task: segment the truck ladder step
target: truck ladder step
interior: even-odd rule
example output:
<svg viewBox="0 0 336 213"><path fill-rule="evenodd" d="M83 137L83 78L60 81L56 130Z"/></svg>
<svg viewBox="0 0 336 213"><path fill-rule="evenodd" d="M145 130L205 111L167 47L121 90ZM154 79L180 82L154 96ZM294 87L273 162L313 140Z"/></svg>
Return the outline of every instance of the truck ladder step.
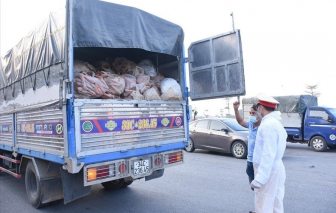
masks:
<svg viewBox="0 0 336 213"><path fill-rule="evenodd" d="M16 160L11 158L5 157L7 156L0 155L0 159L1 158L5 160L9 161L15 164L19 164L20 162L20 160Z"/></svg>
<svg viewBox="0 0 336 213"><path fill-rule="evenodd" d="M2 167L0 167L0 170L13 176L17 178L21 178L21 174L18 174L6 169Z"/></svg>

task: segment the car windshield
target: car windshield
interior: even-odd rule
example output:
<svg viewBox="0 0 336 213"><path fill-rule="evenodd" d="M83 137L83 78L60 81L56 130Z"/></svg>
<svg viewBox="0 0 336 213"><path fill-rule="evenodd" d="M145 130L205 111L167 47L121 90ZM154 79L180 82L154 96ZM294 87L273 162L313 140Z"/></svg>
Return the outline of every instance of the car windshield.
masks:
<svg viewBox="0 0 336 213"><path fill-rule="evenodd" d="M334 115L332 116L336 117L336 109L334 108L329 108L329 111Z"/></svg>
<svg viewBox="0 0 336 213"><path fill-rule="evenodd" d="M238 123L237 121L232 119L233 120L229 119L227 120L221 120L232 129L235 131L249 131L247 130L249 129L245 128L239 124Z"/></svg>

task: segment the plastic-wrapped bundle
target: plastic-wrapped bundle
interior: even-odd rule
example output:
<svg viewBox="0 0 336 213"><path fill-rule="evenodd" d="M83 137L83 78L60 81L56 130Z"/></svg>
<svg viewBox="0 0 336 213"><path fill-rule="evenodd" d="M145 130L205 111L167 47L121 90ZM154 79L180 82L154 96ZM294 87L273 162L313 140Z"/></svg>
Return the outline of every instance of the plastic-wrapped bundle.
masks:
<svg viewBox="0 0 336 213"><path fill-rule="evenodd" d="M143 60L137 65L139 66L144 70L144 74L146 75L153 76L151 77L157 76L157 73L155 67L151 61L147 59L148 60Z"/></svg>
<svg viewBox="0 0 336 213"><path fill-rule="evenodd" d="M163 75L159 74L157 76L153 77L151 77L151 81L155 86L161 90L161 83L165 78Z"/></svg>
<svg viewBox="0 0 336 213"><path fill-rule="evenodd" d="M87 62L86 62L79 60L75 60L74 62L73 69L75 73L86 73L91 76L93 76L96 70L92 65Z"/></svg>
<svg viewBox="0 0 336 213"><path fill-rule="evenodd" d="M113 63L113 66L115 70L121 74L130 74L135 76L142 75L144 74L144 70L141 67L137 66L135 62L128 60L125 58L116 58Z"/></svg>
<svg viewBox="0 0 336 213"><path fill-rule="evenodd" d="M149 83L150 81L150 76L144 75L138 75L136 78L136 83L138 84L145 83Z"/></svg>
<svg viewBox="0 0 336 213"><path fill-rule="evenodd" d="M117 96L112 95L114 94L108 94L106 93L99 98L104 99L114 99L119 97Z"/></svg>
<svg viewBox="0 0 336 213"><path fill-rule="evenodd" d="M112 67L108 61L99 61L95 63L96 70L100 71L104 71L109 73L116 74L116 71L112 70L112 68L110 67Z"/></svg>
<svg viewBox="0 0 336 213"><path fill-rule="evenodd" d="M132 92L131 95L134 100L144 100L144 96L138 91L136 90Z"/></svg>
<svg viewBox="0 0 336 213"><path fill-rule="evenodd" d="M129 74L136 76L143 75L144 75L144 71L141 67L137 66L136 67L132 67Z"/></svg>
<svg viewBox="0 0 336 213"><path fill-rule="evenodd" d="M161 98L163 100L182 100L182 94L180 85L177 82L177 81L171 78L165 78L161 83L161 89L162 93Z"/></svg>
<svg viewBox="0 0 336 213"><path fill-rule="evenodd" d="M124 74L119 77L122 77L125 81L125 90L123 94L123 97L127 99L130 99L131 97L131 93L136 90L136 77L132 75L128 74Z"/></svg>
<svg viewBox="0 0 336 213"><path fill-rule="evenodd" d="M145 100L161 100L159 93L157 89L158 88L153 87L145 91L143 95L144 95Z"/></svg>
<svg viewBox="0 0 336 213"><path fill-rule="evenodd" d="M115 74L111 74L106 72L101 71L96 74L95 77L102 78L103 78L106 83L108 87L107 94L112 94L114 98L120 98L119 96L124 92L125 88L125 82L124 78L120 77L120 76Z"/></svg>
<svg viewBox="0 0 336 213"><path fill-rule="evenodd" d="M136 85L138 91L142 94L147 90L151 88L152 85L149 83L141 83Z"/></svg>
<svg viewBox="0 0 336 213"><path fill-rule="evenodd" d="M119 57L121 58L115 58L114 63L113 61L113 66L116 70L118 72L122 74L131 74L128 72L132 69L131 68L136 66L136 64L134 62L130 61L125 58Z"/></svg>
<svg viewBox="0 0 336 213"><path fill-rule="evenodd" d="M108 95L105 94L108 89L108 87L106 83L103 79L99 79L88 75L87 73L83 72L81 73L75 73L74 84L75 94L75 98L83 98L92 99L99 98L103 96L104 96L105 99Z"/></svg>

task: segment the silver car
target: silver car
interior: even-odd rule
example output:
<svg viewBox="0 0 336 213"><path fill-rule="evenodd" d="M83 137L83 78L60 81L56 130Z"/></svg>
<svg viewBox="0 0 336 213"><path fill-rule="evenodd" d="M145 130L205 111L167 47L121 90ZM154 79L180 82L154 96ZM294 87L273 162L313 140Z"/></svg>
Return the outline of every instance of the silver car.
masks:
<svg viewBox="0 0 336 213"><path fill-rule="evenodd" d="M237 123L236 119L205 119L199 120L192 122L189 126L190 136L190 140L188 144L184 149L188 152L192 152L196 149L203 149L227 153L231 153L234 157L242 159L247 157L247 153L248 135L249 134L248 129L243 127Z"/></svg>

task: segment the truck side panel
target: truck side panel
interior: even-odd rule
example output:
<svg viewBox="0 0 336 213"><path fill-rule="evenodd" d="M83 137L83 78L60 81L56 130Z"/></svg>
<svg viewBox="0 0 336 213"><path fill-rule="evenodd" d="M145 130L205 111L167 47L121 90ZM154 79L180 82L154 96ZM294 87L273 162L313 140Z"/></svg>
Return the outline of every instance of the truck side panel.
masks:
<svg viewBox="0 0 336 213"><path fill-rule="evenodd" d="M136 149L163 145L187 141L186 120L184 115L186 114L186 105L184 101L138 101L132 100L128 101L80 100L75 100L75 118L76 134L76 149L77 157L81 158L87 156L101 154L111 152L124 152Z"/></svg>
<svg viewBox="0 0 336 213"><path fill-rule="evenodd" d="M6 114L0 116L0 147L5 149L11 151L13 146L14 146L14 133L15 135L13 120L13 114Z"/></svg>
<svg viewBox="0 0 336 213"><path fill-rule="evenodd" d="M60 156L64 156L64 139L63 135L64 131L63 126L63 111L56 108L47 108L25 112L20 112L16 114L16 138L17 148L22 148Z"/></svg>

